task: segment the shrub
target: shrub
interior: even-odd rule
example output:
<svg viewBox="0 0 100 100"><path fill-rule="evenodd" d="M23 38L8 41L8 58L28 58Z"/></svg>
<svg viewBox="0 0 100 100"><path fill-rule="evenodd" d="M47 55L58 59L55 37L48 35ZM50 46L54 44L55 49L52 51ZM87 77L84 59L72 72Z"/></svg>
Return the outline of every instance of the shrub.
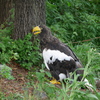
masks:
<svg viewBox="0 0 100 100"><path fill-rule="evenodd" d="M99 8L99 1L95 2L92 0L58 0L52 1L54 0L48 0L47 3L47 24L57 36L58 38L63 39L63 40L68 42L69 41L73 42L74 41L80 41L92 38L99 37L100 32L99 34L100 27L99 22L100 24L100 20L99 15L100 17L98 6ZM97 40L92 40L92 42L98 45L99 45L100 41L100 39L95 39Z"/></svg>
<svg viewBox="0 0 100 100"><path fill-rule="evenodd" d="M14 44L13 40L11 39L7 36L8 37L2 37L2 40L0 42L0 63L5 64L3 63L7 63L13 58L17 59L17 56L19 56L15 53L14 53L13 49L15 45Z"/></svg>
<svg viewBox="0 0 100 100"><path fill-rule="evenodd" d="M38 67L41 62L40 59L41 61L41 57L39 51L39 40L35 39L34 43L31 42L33 41L30 41L32 37L32 34L28 34L28 36L27 34L23 40L20 39L15 41L16 48L15 46L14 51L15 52L19 55L19 56L17 60L16 61L23 67L27 69L30 69L33 65L36 66L38 65Z"/></svg>
<svg viewBox="0 0 100 100"><path fill-rule="evenodd" d="M27 69L30 69L33 65L36 66L40 64L40 61L41 57L39 51L39 40L36 39L33 44L32 41L30 41L32 37L32 34L28 34L28 36L27 34L23 40L20 39L18 40L13 41L15 40L10 39L10 37L6 36L8 37L2 37L2 39L0 43L0 63L4 64L5 63L9 63L9 61L14 60L18 62L21 66Z"/></svg>

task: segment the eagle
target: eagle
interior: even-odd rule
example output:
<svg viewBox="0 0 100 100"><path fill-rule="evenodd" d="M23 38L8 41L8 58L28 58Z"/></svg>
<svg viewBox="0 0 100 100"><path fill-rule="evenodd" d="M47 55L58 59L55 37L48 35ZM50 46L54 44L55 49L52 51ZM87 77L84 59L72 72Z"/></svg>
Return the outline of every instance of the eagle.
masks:
<svg viewBox="0 0 100 100"><path fill-rule="evenodd" d="M43 57L44 63L46 67L50 72L54 79L50 81L53 84L60 84L60 81L64 81L62 80L66 79L70 77L70 74L68 73L75 72L77 73L75 74L79 74L78 79L78 81L81 81L83 73L84 73L84 70L80 70L80 68L83 68L83 66L79 59L78 58L75 54L71 49L69 46L62 42L54 36L52 34L50 29L45 25L41 25L34 27L32 30L33 34L36 35L38 34L38 37L40 41L40 46ZM84 80L86 87L90 89L91 91L92 87L91 89L92 86L86 78Z"/></svg>

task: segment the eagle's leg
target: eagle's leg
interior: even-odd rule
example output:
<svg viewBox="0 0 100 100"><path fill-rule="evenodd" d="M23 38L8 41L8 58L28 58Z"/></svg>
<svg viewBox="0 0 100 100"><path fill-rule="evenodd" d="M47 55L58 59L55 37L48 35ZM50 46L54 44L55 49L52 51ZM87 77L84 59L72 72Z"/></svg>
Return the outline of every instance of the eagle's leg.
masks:
<svg viewBox="0 0 100 100"><path fill-rule="evenodd" d="M50 81L50 83L55 84L62 84L54 78Z"/></svg>

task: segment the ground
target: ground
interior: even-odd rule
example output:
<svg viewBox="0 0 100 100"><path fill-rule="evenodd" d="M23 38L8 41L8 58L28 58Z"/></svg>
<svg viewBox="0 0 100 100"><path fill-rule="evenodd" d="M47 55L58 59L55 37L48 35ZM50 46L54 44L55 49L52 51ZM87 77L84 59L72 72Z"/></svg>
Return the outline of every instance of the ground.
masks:
<svg viewBox="0 0 100 100"><path fill-rule="evenodd" d="M0 79L0 85L2 92L4 92L6 96L10 94L11 93L23 93L24 91L25 86L26 88L26 84L29 80L26 78L28 74L28 70L25 69L20 67L19 65L14 62L9 63L11 64L6 64L12 68L12 75L13 75L15 79L13 80L4 79ZM28 89L29 91L30 93L32 90L32 88Z"/></svg>
<svg viewBox="0 0 100 100"><path fill-rule="evenodd" d="M32 93L34 89L33 87L26 88L27 86L26 82L27 84L29 81L29 79L27 77L29 71L25 69L20 67L19 64L14 63L16 62L10 62L10 64L7 64L8 66L12 68L12 75L13 75L15 79L13 80L4 79L0 79L0 91L1 91L7 96L11 93L24 93L24 90L28 89L26 90L30 93ZM99 92L100 92L100 90L96 90ZM84 91L86 90L81 90Z"/></svg>

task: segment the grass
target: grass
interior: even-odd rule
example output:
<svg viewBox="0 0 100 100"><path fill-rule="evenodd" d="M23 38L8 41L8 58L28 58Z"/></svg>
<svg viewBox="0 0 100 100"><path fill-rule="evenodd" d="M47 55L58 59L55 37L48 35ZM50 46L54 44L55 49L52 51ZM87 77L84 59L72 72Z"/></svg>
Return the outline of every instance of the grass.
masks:
<svg viewBox="0 0 100 100"><path fill-rule="evenodd" d="M74 46L73 46L70 44L69 44L73 50L82 61L83 63L84 61L83 65L85 65L84 69L84 73L83 77L87 77L90 83L93 85L94 93L91 92L87 89L83 90L82 91L81 86L84 86L85 83L82 80L81 82L77 81L77 78L78 76L74 74L75 78L73 80L69 78L70 79L64 80L66 81L66 85L62 84L61 86L56 86L52 84L49 83L49 78L51 78L51 76L49 72L45 71L44 66L44 64L42 64L38 70L37 72L37 69L32 69L34 70L29 71L29 73L27 77L30 81L27 83L27 87L34 87L34 91L31 93L29 93L27 89L24 93L25 94L12 94L7 97L6 98L2 92L0 92L0 94L1 100L41 100L45 97L46 99L47 100L81 100L79 99L86 100L99 100L100 98L100 91L99 93L96 89L95 83L95 79L99 79L100 77L100 67L99 69L100 61L100 56L97 49L93 48L93 46L91 49L92 44L88 43L89 44L85 44ZM67 82L71 80L74 82L71 85L69 82ZM98 73L99 73L99 75L95 74ZM43 96L44 94L44 97Z"/></svg>

